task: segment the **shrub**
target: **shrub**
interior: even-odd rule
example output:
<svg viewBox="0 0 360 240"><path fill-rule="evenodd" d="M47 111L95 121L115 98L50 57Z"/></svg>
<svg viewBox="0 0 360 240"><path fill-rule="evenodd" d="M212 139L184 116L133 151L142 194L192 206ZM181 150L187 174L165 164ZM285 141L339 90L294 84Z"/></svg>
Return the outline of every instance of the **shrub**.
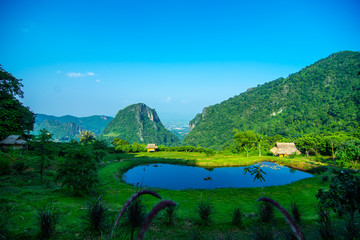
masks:
<svg viewBox="0 0 360 240"><path fill-rule="evenodd" d="M202 225L209 226L212 221L212 215L215 213L213 205L212 205L208 199L204 200L201 200L198 204L195 209L195 211L198 215L199 219L199 223Z"/></svg>
<svg viewBox="0 0 360 240"><path fill-rule="evenodd" d="M98 199L94 199L88 202L85 216L82 218L84 219L85 231L90 233L92 235L96 236L106 231L109 225L108 224L108 210L105 206L101 201L99 197Z"/></svg>
<svg viewBox="0 0 360 240"><path fill-rule="evenodd" d="M241 209L238 207L233 210L233 214L232 221L233 225L240 227L242 224L242 216Z"/></svg>
<svg viewBox="0 0 360 240"><path fill-rule="evenodd" d="M335 239L333 231L333 225L330 217L330 213L329 210L320 205L317 209L317 211L319 218L317 221L318 225L318 229L321 239L326 240L331 240Z"/></svg>
<svg viewBox="0 0 360 240"><path fill-rule="evenodd" d="M164 212L163 217L164 217L163 220L164 224L169 225L173 225L174 223L175 218L176 214L176 206L170 206L172 207L167 207Z"/></svg>
<svg viewBox="0 0 360 240"><path fill-rule="evenodd" d="M10 172L10 159L6 156L4 154L0 154L0 176L9 174Z"/></svg>
<svg viewBox="0 0 360 240"><path fill-rule="evenodd" d="M131 227L131 239L133 239L135 228L140 227L145 219L146 214L146 210L141 198L135 198L129 206L126 211L126 219L125 224L126 224Z"/></svg>
<svg viewBox="0 0 360 240"><path fill-rule="evenodd" d="M291 214L297 224L300 224L301 222L301 212L298 205L294 202L291 205Z"/></svg>
<svg viewBox="0 0 360 240"><path fill-rule="evenodd" d="M254 227L252 232L253 238L255 240L270 240L274 239L274 236L271 225L267 224L263 225L264 224L257 225L259 226Z"/></svg>
<svg viewBox="0 0 360 240"><path fill-rule="evenodd" d="M264 223L271 223L273 221L274 217L274 210L273 205L267 202L260 202L259 206L258 207L259 214L260 220Z"/></svg>
<svg viewBox="0 0 360 240"><path fill-rule="evenodd" d="M37 218L36 226L38 227L38 238L41 239L49 239L55 235L56 231L56 224L58 223L60 215L53 207L44 207L40 209L39 209L38 213L36 218Z"/></svg>

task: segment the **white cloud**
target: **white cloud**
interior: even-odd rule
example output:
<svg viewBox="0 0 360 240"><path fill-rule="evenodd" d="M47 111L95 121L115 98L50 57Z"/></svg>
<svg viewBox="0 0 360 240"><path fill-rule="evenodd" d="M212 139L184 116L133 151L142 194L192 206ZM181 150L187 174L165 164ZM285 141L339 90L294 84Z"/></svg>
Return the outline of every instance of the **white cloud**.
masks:
<svg viewBox="0 0 360 240"><path fill-rule="evenodd" d="M85 77L88 76L95 76L95 73L91 72L82 73L72 72L71 73L67 73L67 76L71 78Z"/></svg>
<svg viewBox="0 0 360 240"><path fill-rule="evenodd" d="M102 82L98 79L95 81L98 83Z"/></svg>
<svg viewBox="0 0 360 240"><path fill-rule="evenodd" d="M188 99L184 99L180 101L182 102L180 103L186 104L190 102L190 100Z"/></svg>
<svg viewBox="0 0 360 240"><path fill-rule="evenodd" d="M166 98L165 102L167 102L167 103L171 101L172 99L172 97L170 96Z"/></svg>
<svg viewBox="0 0 360 240"><path fill-rule="evenodd" d="M61 74L61 70L57 70L59 71L56 71L56 74Z"/></svg>

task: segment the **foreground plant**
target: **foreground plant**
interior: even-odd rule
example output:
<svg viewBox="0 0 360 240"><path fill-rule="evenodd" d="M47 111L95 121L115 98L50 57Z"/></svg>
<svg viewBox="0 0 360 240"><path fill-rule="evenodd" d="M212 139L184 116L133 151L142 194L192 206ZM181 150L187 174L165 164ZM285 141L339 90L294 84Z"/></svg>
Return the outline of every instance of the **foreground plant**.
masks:
<svg viewBox="0 0 360 240"><path fill-rule="evenodd" d="M150 211L150 212L141 226L137 239L142 240L154 217L163 209L167 207L172 207L176 206L176 203L172 201L168 200L164 200L160 202ZM109 237L110 240L113 237L114 231L119 221L127 209L138 197L142 195L147 194L151 195L160 199L162 199L160 195L153 191L149 190L142 190L132 195L129 199L124 205L120 212ZM131 236L131 240L132 238L134 236Z"/></svg>
<svg viewBox="0 0 360 240"><path fill-rule="evenodd" d="M233 210L233 215L232 222L235 226L240 227L242 224L242 216L241 209L238 207Z"/></svg>
<svg viewBox="0 0 360 240"><path fill-rule="evenodd" d="M38 235L38 239L49 239L55 235L56 229L56 224L58 223L60 216L59 212L55 211L56 210L52 207L45 207L41 209L40 208L37 216L37 220L36 225L38 226L39 230Z"/></svg>
<svg viewBox="0 0 360 240"><path fill-rule="evenodd" d="M274 200L270 198L264 197L262 197L257 200L258 201L262 201L267 202L278 208L283 215L290 226L295 235L298 240L304 240L305 238L302 232L299 227L291 216L279 203Z"/></svg>
<svg viewBox="0 0 360 240"><path fill-rule="evenodd" d="M212 205L208 199L204 200L201 200L196 207L195 210L198 215L200 224L207 226L209 226L212 221L212 215L215 213L213 205Z"/></svg>
<svg viewBox="0 0 360 240"><path fill-rule="evenodd" d="M86 233L87 232L91 233L90 234L95 236L105 232L108 226L108 210L105 206L101 200L101 195L98 199L92 200L91 201L87 203L87 208L85 216L83 217L85 226Z"/></svg>

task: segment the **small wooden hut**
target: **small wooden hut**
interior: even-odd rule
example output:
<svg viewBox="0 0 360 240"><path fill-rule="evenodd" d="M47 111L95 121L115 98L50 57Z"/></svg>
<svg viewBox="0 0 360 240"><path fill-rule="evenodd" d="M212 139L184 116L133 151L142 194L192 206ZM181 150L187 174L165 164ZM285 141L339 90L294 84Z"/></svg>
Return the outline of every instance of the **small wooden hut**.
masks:
<svg viewBox="0 0 360 240"><path fill-rule="evenodd" d="M27 149L27 141L22 139L20 135L10 135L1 141L0 142L0 147L5 150L10 149Z"/></svg>
<svg viewBox="0 0 360 240"><path fill-rule="evenodd" d="M146 148L148 152L155 152L158 147L157 148L156 144L149 144L144 148Z"/></svg>
<svg viewBox="0 0 360 240"><path fill-rule="evenodd" d="M295 153L298 155L300 155L302 153L296 148L295 143L283 143L277 142L275 145L275 147L271 148L270 151L271 152L276 156L282 157L284 156L288 156L294 153Z"/></svg>

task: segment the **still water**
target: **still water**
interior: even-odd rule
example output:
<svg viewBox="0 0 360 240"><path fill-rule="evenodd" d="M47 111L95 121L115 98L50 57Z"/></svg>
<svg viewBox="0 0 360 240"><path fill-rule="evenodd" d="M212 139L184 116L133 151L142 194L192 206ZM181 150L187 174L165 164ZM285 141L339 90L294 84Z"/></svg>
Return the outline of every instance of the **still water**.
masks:
<svg viewBox="0 0 360 240"><path fill-rule="evenodd" d="M244 174L244 169L247 167L225 167L208 169L199 167L167 164L154 164L137 166L127 171L123 176L124 181L129 184L135 185L174 190L195 189L205 189L228 188L257 187L283 185L306 178L312 177L312 175L308 173L292 169L288 167L269 162L261 162L261 170L266 173L262 175L265 180L266 181L254 180L254 176L249 173ZM259 166L259 163L249 167Z"/></svg>

